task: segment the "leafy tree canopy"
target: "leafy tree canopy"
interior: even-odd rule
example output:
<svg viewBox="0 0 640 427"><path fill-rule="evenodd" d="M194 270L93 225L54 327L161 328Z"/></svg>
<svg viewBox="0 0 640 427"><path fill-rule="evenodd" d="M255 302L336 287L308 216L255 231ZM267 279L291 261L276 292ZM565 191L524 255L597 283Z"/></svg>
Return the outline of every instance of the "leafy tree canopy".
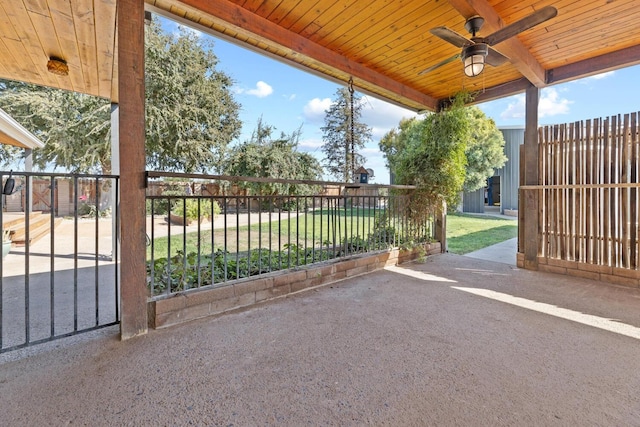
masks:
<svg viewBox="0 0 640 427"><path fill-rule="evenodd" d="M227 145L240 134L241 123L238 117L239 106L229 90L233 82L227 75L215 69L218 61L211 49L213 45L202 40L192 32L183 30L176 35L163 33L158 22L154 20L146 30L145 86L146 92L146 139L147 167L155 169L191 172L220 169ZM54 89L13 82L1 82L0 87L0 106L46 144L44 149L34 150L34 164L42 170L52 165L76 172L110 172L111 108L109 100ZM13 161L22 150L1 147L0 160L6 163Z"/></svg>
<svg viewBox="0 0 640 427"><path fill-rule="evenodd" d="M296 180L320 180L323 172L320 162L310 154L297 151L301 130L297 130L288 135L282 132L278 138L272 138L275 128L263 123L260 118L250 140L238 145L231 150L228 162L228 168L224 171L228 175L287 179ZM306 194L312 190L311 186L274 183L264 184L266 183L256 184L249 183L248 185L260 190L264 194Z"/></svg>
<svg viewBox="0 0 640 427"><path fill-rule="evenodd" d="M183 29L176 35L163 33L158 23L154 20L146 33L146 53L145 70L147 132L146 141L148 166L155 169L194 172L204 172L210 169L219 172L222 168L222 163L227 145L240 134L241 124L238 115L240 106L234 99L230 90L233 82L229 76L215 69L218 61L212 50L213 43L201 40L193 31Z"/></svg>
<svg viewBox="0 0 640 427"><path fill-rule="evenodd" d="M492 176L495 168L503 167L506 158L503 153L504 139L493 121L487 118L478 107L464 107L465 102L469 100L467 94L461 94L454 99L450 107L439 113L429 115L422 119L401 120L398 128L389 132L381 139L379 146L387 161L387 165L395 175L397 184L409 184L419 186L425 197L432 200L443 197L451 207L458 203L459 195L462 190L472 191L484 186L488 177Z"/></svg>
<svg viewBox="0 0 640 427"><path fill-rule="evenodd" d="M366 158L357 152L364 147L366 143L371 140L371 128L360 121L363 105L361 97L354 93L353 98L353 111L351 111L351 94L347 88L339 88L335 94L335 98L325 116L325 124L321 129L323 133L323 143L322 150L324 154L324 165L327 172L336 179L351 183L355 175L355 170L366 162ZM353 134L351 131L351 120L353 116ZM353 135L353 142L351 137Z"/></svg>
<svg viewBox="0 0 640 427"><path fill-rule="evenodd" d="M478 107L467 107L466 111L471 133L470 139L467 142L465 153L467 161L467 166L464 187L464 191L473 191L482 188L486 185L487 178L493 176L495 169L503 167L507 159L504 153L504 137L497 127L494 121L486 116Z"/></svg>
<svg viewBox="0 0 640 427"><path fill-rule="evenodd" d="M4 81L0 83L0 106L45 144L44 148L33 150L34 166L44 171L51 165L64 168L74 172L109 172L111 168L110 137L110 103L104 99L46 87L42 87L24 83ZM15 147L1 146L0 150L2 162L7 165L24 155L24 150Z"/></svg>
<svg viewBox="0 0 640 427"><path fill-rule="evenodd" d="M409 119L403 118L400 122L398 127L392 129L379 140L379 148L386 160L386 166L392 171L393 171L400 155L405 151L412 140L420 137L414 133L416 133L418 129L419 119L414 117Z"/></svg>

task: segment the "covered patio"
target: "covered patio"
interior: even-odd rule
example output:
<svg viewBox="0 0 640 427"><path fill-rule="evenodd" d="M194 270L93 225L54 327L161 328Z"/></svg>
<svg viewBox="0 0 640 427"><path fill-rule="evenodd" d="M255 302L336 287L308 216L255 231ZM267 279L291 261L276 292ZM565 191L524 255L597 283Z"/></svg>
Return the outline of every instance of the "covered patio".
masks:
<svg viewBox="0 0 640 427"><path fill-rule="evenodd" d="M300 2L296 0L271 1L185 0L110 0L95 2L24 1L2 0L0 12L3 23L0 78L23 81L105 97L113 101L114 156L120 163L112 172L121 176L121 206L128 206L121 214L121 337L128 338L148 332L148 292L145 279L145 212L144 33L145 11L163 14L205 32L215 34L339 82L353 80L355 89L419 111L437 111L460 89L477 92L476 102L527 92L523 184L530 187L522 201L521 236L522 266L536 271L540 252L540 213L538 125L537 109L540 89L549 85L640 63L640 40L633 35L640 33L640 10L633 0L605 2L599 0L517 1L488 0L330 1ZM514 33L494 46L507 60L495 67L489 66L476 78L465 77L460 60L451 61L431 71L432 67L466 51L466 40L458 49L430 31L443 25L466 37L465 20L479 14L485 21L477 36L487 36L549 6L553 6L558 14L532 27L517 24ZM637 269L630 273L637 283Z"/></svg>

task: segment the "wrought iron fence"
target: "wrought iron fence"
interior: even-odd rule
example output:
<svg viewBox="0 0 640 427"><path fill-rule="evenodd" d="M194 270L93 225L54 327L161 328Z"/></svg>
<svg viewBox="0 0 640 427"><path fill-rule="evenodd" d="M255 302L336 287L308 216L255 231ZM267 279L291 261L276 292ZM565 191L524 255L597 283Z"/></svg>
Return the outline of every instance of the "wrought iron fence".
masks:
<svg viewBox="0 0 640 427"><path fill-rule="evenodd" d="M436 232L434 222L436 211L416 213L412 205L413 187L403 186L365 185L303 181L270 180L258 178L192 175L149 172L147 189L148 239L147 262L148 286L152 298L158 298L178 292L224 284L230 281L311 264L405 245L409 246L434 240ZM286 195L272 193L283 189L287 191Z"/></svg>
<svg viewBox="0 0 640 427"><path fill-rule="evenodd" d="M9 179L13 180L2 196L0 215L6 252L0 260L0 353L11 350L117 324L119 320L118 257L115 232L118 228L117 198L119 181L117 176L17 172L0 172L0 179L4 185Z"/></svg>

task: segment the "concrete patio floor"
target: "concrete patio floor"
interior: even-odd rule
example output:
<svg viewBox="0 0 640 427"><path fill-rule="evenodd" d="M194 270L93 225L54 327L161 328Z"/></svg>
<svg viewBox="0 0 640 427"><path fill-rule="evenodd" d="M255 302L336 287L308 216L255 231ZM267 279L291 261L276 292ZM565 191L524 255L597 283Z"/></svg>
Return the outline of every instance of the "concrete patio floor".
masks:
<svg viewBox="0 0 640 427"><path fill-rule="evenodd" d="M248 310L158 331L121 343L112 329L90 338L53 342L16 360L16 353L0 357L0 412L3 425L173 425L232 426L371 425L408 426L443 425L555 425L640 425L640 290L557 275L520 270L511 265L449 254L431 257L424 263L403 265L274 301Z"/></svg>

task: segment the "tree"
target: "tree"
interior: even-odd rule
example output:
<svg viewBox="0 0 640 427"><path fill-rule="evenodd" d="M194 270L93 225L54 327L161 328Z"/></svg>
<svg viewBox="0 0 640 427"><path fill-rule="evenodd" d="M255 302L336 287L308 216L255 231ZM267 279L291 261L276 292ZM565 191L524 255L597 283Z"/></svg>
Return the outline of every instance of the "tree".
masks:
<svg viewBox="0 0 640 427"><path fill-rule="evenodd" d="M211 50L212 45L200 40L194 33L183 30L177 35L164 34L157 22L153 21L145 33L146 53L145 67L146 103L146 139L147 167L156 169L191 172L220 169L227 144L239 135L241 123L238 117L239 106L230 93L232 81L227 75L216 70L217 59ZM34 151L34 164L43 170L51 164L75 172L111 172L110 151L111 133L110 104L108 100L80 94L15 82L1 82L0 106L45 143L45 148ZM10 148L4 150L0 157L6 163L12 161L18 152Z"/></svg>
<svg viewBox="0 0 640 427"><path fill-rule="evenodd" d="M503 153L504 139L492 120L487 118L481 110L476 107L465 107L466 95L462 94L455 98L449 108L439 113L429 115L422 119L405 120L400 123L399 128L389 132L381 139L379 146L386 158L388 167L396 176L396 183L417 185L428 198L444 197L449 205L456 206L461 190L473 191L486 185L486 179L493 175L494 169L503 166L506 159Z"/></svg>
<svg viewBox="0 0 640 427"><path fill-rule="evenodd" d="M250 140L238 145L231 150L225 173L229 175L287 179L296 180L320 180L322 175L322 167L317 159L310 154L297 151L301 130L297 130L288 135L282 132L279 138L271 138L276 129L264 124L260 118ZM311 186L303 185L293 186L289 184L277 183L247 185L260 189L263 194L279 194L283 195L306 194L311 190Z"/></svg>
<svg viewBox="0 0 640 427"><path fill-rule="evenodd" d="M387 167L393 175L395 166L398 161L398 157L404 152L412 139L416 137L413 133L417 131L419 122L419 119L414 117L409 119L403 118L400 122L398 128L393 128L379 140L379 148L385 158Z"/></svg>
<svg viewBox="0 0 640 427"><path fill-rule="evenodd" d="M215 69L218 61L212 50L213 43L201 40L193 31L181 29L177 36L163 33L155 19L146 33L146 52L145 71L147 128L146 133L147 165L151 168L189 172L213 170L217 172L221 171L226 148L231 141L240 135L241 125L238 115L240 107L231 94L232 79L224 73Z"/></svg>
<svg viewBox="0 0 640 427"><path fill-rule="evenodd" d="M410 184L418 186L422 196L425 200L435 202L443 197L449 205L456 205L461 190L464 182L466 161L465 154L466 143L470 133L463 108L453 107L439 113L429 115L408 128L406 148L395 158L394 170L398 184Z"/></svg>
<svg viewBox="0 0 640 427"><path fill-rule="evenodd" d="M5 110L38 138L45 143L44 147L33 151L34 165L41 169L47 168L50 164L67 169L73 172L101 172L105 173L110 171L110 105L107 100L86 95L23 83L9 81L0 83L2 89L0 93L0 107ZM8 164L23 155L24 151L13 147L2 146L0 150L3 162Z"/></svg>
<svg viewBox="0 0 640 427"><path fill-rule="evenodd" d="M321 129L323 133L323 143L322 150L325 156L323 164L330 175L345 182L351 182L355 175L355 170L366 161L365 157L358 153L358 150L363 148L366 142L371 140L371 128L359 121L362 113L362 99L358 96L353 94L353 110L351 106L351 94L347 88L341 88L336 91L336 96L325 116L325 124Z"/></svg>
<svg viewBox="0 0 640 427"><path fill-rule="evenodd" d="M467 143L465 153L467 160L467 170L464 185L464 191L474 191L486 186L487 178L493 176L495 169L500 168L504 165L507 159L504 153L504 137L497 127L494 121L486 116L478 107L467 107L466 111L471 131L471 136Z"/></svg>

